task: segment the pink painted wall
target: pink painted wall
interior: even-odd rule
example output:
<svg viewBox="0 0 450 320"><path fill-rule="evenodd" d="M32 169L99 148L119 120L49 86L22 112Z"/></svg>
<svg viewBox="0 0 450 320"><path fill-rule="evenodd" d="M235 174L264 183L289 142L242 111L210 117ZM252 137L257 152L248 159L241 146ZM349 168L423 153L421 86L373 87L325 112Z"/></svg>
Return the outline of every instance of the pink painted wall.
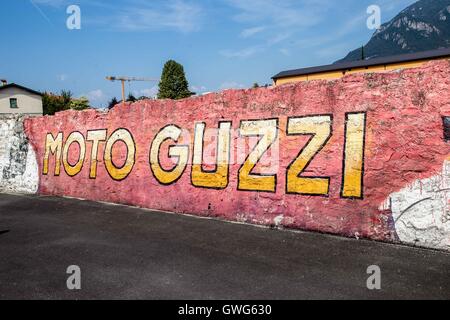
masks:
<svg viewBox="0 0 450 320"><path fill-rule="evenodd" d="M126 106L118 106L108 113L97 112L93 110L81 112L69 111L59 113L55 116L28 119L25 123L26 132L37 154L40 171L39 194L60 195L127 204L150 208L266 225L278 224L287 227L381 240L396 241L397 237L391 210L379 208L389 195L404 188L413 182L440 174L444 161L449 157L450 145L443 138L443 116L450 116L450 65L446 60L428 64L421 68L382 74L351 75L335 81L314 81L267 89L235 90L177 101L145 101ZM217 128L219 121L231 120L233 129L239 129L241 120L279 118L280 164L277 174L277 193L237 191L237 176L241 164L230 165L230 181L225 191L193 187L190 178L190 164L181 178L174 184L165 187L156 181L150 169L149 152L152 141L161 128L172 123L193 133L195 122L205 122L208 128ZM136 162L130 175L122 181L114 181L107 172L100 156L97 179L89 179L89 164L91 144L87 143L86 157L82 172L70 178L61 166L61 176L53 176L54 156L50 156L49 175L41 175L47 133L57 134L63 132L65 140L72 131L80 131L86 138L87 130L107 128L108 136L118 128L127 128L132 134L136 144ZM333 114L333 136L313 160L303 176L330 176L329 197L322 197L287 194L285 188L286 168L295 158L307 141L306 137L286 136L287 118L322 114ZM363 199L345 199L340 196L342 182L345 115L350 112L366 112L367 120L365 144ZM125 148L118 146L113 153L117 164L123 162ZM77 147L70 148L72 162L78 158ZM100 143L99 155L103 155L104 143ZM167 151L163 148L161 157L166 157ZM240 138L233 135L233 142Z"/></svg>

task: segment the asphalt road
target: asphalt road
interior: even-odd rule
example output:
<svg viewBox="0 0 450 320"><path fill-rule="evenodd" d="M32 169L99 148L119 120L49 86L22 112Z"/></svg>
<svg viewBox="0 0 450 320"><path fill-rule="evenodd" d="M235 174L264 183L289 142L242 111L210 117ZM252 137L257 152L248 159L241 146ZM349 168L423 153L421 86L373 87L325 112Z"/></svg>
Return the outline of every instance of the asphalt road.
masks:
<svg viewBox="0 0 450 320"><path fill-rule="evenodd" d="M282 231L132 208L77 200L48 197L0 195L0 299L368 299L450 299L450 254L441 252L311 233ZM381 290L367 290L367 267L376 264L381 268ZM81 290L67 290L66 281L69 276L66 272L69 265L78 265L81 270Z"/></svg>

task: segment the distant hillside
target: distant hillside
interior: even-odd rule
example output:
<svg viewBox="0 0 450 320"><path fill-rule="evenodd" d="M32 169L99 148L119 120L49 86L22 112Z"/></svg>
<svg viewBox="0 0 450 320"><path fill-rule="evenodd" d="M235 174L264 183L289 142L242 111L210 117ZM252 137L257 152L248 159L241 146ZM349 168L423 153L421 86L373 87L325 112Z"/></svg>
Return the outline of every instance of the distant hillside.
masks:
<svg viewBox="0 0 450 320"><path fill-rule="evenodd" d="M380 29L376 31L364 49L366 59L385 56L423 51L442 48L450 47L450 0L420 0L402 11L397 16L387 23L383 24ZM344 59L337 61L338 62L361 60L361 49L359 48L349 53Z"/></svg>

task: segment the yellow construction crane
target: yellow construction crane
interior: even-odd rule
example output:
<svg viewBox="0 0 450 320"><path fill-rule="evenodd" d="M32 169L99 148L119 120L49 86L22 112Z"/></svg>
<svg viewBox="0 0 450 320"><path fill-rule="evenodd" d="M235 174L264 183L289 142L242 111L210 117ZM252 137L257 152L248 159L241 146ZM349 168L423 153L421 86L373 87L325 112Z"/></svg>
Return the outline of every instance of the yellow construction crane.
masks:
<svg viewBox="0 0 450 320"><path fill-rule="evenodd" d="M127 77L123 76L119 77L111 76L107 76L106 79L110 81L121 81L122 87L122 103L124 104L126 100L125 95L125 82L138 81L157 82L160 80L158 79L147 78L131 77Z"/></svg>

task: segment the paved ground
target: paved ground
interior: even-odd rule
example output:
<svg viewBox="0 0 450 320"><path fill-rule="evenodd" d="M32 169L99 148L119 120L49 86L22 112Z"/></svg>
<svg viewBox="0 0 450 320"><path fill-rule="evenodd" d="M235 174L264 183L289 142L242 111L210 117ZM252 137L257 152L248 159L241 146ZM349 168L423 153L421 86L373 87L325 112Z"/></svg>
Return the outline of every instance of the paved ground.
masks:
<svg viewBox="0 0 450 320"><path fill-rule="evenodd" d="M256 227L155 212L133 208L49 197L0 195L0 299L90 299L94 298L157 299L255 299L380 298L428 298L450 299L450 254L446 253L310 233L298 233L265 229ZM66 288L66 270L69 265L79 265L82 273L82 289L75 292ZM380 265L382 272L382 291L370 291L366 288L367 268L371 265Z"/></svg>

